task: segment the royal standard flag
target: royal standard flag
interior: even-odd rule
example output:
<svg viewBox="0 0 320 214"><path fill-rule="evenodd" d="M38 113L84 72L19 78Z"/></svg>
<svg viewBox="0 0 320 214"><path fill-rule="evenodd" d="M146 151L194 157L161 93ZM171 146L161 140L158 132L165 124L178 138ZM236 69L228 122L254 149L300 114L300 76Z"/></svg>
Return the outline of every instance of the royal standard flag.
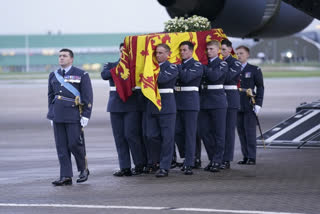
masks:
<svg viewBox="0 0 320 214"><path fill-rule="evenodd" d="M135 86L141 87L142 93L157 106L160 111L161 109L161 97L158 88L157 79L160 69L155 57L155 50L157 46L162 43L166 44L170 47L171 51L168 59L171 63L180 64L182 60L179 53L179 46L182 41L190 41L195 45L194 48L193 58L199 61L203 64L207 64L208 60L206 54L206 43L213 40L221 41L227 38L221 29L212 29L208 31L194 32L170 33L157 33L135 36L127 36L124 41L124 48L120 62L117 67L111 70L112 76L116 86L118 94L123 101L126 101L131 94Z"/></svg>

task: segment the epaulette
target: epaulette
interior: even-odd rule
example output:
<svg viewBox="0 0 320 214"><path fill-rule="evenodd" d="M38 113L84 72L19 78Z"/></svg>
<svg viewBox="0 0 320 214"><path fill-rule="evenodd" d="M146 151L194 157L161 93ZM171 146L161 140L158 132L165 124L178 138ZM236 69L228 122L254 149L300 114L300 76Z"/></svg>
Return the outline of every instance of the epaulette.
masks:
<svg viewBox="0 0 320 214"><path fill-rule="evenodd" d="M223 61L222 61L219 63L223 66L227 66L227 62Z"/></svg>
<svg viewBox="0 0 320 214"><path fill-rule="evenodd" d="M172 75L172 73L168 72L165 70L164 72L169 75Z"/></svg>
<svg viewBox="0 0 320 214"><path fill-rule="evenodd" d="M199 62L195 62L194 65L198 67L200 67L202 64Z"/></svg>
<svg viewBox="0 0 320 214"><path fill-rule="evenodd" d="M171 63L170 68L175 69L177 68L177 65L173 64L172 65Z"/></svg>
<svg viewBox="0 0 320 214"><path fill-rule="evenodd" d="M235 61L235 65L237 66L241 66L242 65L241 62L237 61Z"/></svg>

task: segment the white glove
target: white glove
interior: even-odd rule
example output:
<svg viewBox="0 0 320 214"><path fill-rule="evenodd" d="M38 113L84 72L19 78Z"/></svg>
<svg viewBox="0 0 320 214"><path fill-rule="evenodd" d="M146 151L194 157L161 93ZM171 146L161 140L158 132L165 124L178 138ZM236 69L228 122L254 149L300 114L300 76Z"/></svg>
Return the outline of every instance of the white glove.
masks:
<svg viewBox="0 0 320 214"><path fill-rule="evenodd" d="M81 117L80 121L81 125L83 128L87 126L88 124L89 119L85 117Z"/></svg>
<svg viewBox="0 0 320 214"><path fill-rule="evenodd" d="M257 105L255 105L253 111L258 115L259 112L261 108L261 106Z"/></svg>
<svg viewBox="0 0 320 214"><path fill-rule="evenodd" d="M51 128L53 126L53 122L54 121L50 120Z"/></svg>

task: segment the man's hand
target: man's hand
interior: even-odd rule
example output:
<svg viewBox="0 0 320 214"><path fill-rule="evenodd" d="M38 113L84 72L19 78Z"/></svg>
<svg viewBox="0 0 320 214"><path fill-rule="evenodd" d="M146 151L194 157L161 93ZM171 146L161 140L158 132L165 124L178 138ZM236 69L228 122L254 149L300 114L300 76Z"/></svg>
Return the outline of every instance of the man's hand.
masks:
<svg viewBox="0 0 320 214"><path fill-rule="evenodd" d="M88 124L89 119L85 117L81 117L80 121L81 125L83 128L87 126Z"/></svg>
<svg viewBox="0 0 320 214"><path fill-rule="evenodd" d="M53 127L53 122L54 121L50 120L51 127Z"/></svg>
<svg viewBox="0 0 320 214"><path fill-rule="evenodd" d="M261 108L261 106L257 105L255 105L253 111L258 115L259 112Z"/></svg>

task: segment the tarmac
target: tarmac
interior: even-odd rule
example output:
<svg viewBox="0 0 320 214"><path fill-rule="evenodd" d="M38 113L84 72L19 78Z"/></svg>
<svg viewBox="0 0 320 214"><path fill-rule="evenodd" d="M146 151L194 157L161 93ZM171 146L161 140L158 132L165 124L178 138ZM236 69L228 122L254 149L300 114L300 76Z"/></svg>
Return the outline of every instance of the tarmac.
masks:
<svg viewBox="0 0 320 214"><path fill-rule="evenodd" d="M159 214L168 213L172 214L185 213L252 213L257 214L302 213L315 214L320 213L320 149L283 149L278 148L268 149L258 148L257 166L242 166L235 163L242 158L238 137L236 136L235 158L231 165L231 169L216 173L205 172L201 169L195 170L193 176L186 176L177 168L171 170L168 178L157 178L152 174L127 177L115 177L111 174L118 169L118 159L110 125L109 114L105 111L108 97L108 83L102 80L93 80L94 95L93 114L88 126L85 130L87 153L90 172L89 180L85 183L64 187L55 187L50 184L59 176L59 168L52 128L46 118L47 108L47 80L0 80L0 213L116 213L143 213ZM260 116L261 123L263 130L267 130L294 113L296 108L300 103L319 100L320 78L283 78L279 79L265 79L265 100ZM203 147L202 156L202 167L206 166L208 161ZM74 163L74 175L78 175Z"/></svg>

